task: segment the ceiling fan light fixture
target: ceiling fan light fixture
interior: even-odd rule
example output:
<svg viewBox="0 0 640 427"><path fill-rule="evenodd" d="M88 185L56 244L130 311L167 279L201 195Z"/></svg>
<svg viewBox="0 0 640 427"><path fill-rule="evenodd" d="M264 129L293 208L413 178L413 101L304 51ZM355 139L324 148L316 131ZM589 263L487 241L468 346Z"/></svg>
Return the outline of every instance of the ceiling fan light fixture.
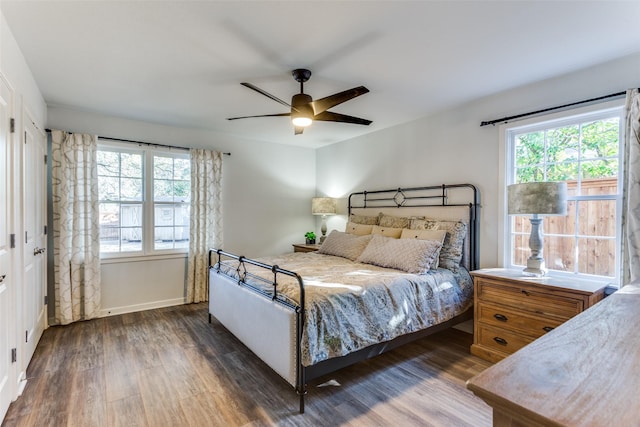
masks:
<svg viewBox="0 0 640 427"><path fill-rule="evenodd" d="M292 122L294 126L301 127L306 127L312 124L313 120L311 118L303 116L292 117Z"/></svg>
<svg viewBox="0 0 640 427"><path fill-rule="evenodd" d="M304 93L304 83L311 77L311 71L304 69L296 69L291 72L295 80L300 83L300 93L293 95L290 104L250 83L244 82L240 84L253 90L283 105L290 107L290 113L266 114L249 116L235 117L228 118L227 120L232 120L259 117L277 117L286 116L290 117L294 128L294 134L297 135L303 134L303 129L311 125L315 121L338 122L365 125L369 125L372 121L364 119L333 112L327 110L333 107L370 91L366 87L361 86L333 94L315 101L309 94Z"/></svg>
<svg viewBox="0 0 640 427"><path fill-rule="evenodd" d="M314 115L313 107L309 104L313 101L310 95L302 93L293 95L291 103L292 108L291 111L291 117L293 125L297 127L306 127L312 124Z"/></svg>

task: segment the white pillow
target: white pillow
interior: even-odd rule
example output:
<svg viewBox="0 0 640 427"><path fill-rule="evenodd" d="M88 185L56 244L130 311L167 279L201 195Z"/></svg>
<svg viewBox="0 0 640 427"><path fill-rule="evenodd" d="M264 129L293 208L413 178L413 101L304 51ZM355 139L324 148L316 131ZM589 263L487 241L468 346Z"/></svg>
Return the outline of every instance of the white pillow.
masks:
<svg viewBox="0 0 640 427"><path fill-rule="evenodd" d="M360 235L366 235L371 234L372 229L373 225L360 224L352 222L348 222L346 226L345 232L349 234Z"/></svg>
<svg viewBox="0 0 640 427"><path fill-rule="evenodd" d="M373 235L364 235L360 236L341 232L334 229L326 238L317 252L321 254L332 255L346 258L353 261L361 254L371 239Z"/></svg>
<svg viewBox="0 0 640 427"><path fill-rule="evenodd" d="M403 229L401 228L384 227L376 225L374 225L372 229L371 234L384 235L382 236L395 238L397 239L400 238Z"/></svg>
<svg viewBox="0 0 640 427"><path fill-rule="evenodd" d="M375 234L361 255L357 258L357 262L377 265L383 267L392 268L408 272L414 274L425 274L430 268L432 263L437 257L442 244L440 241L434 240L404 239L396 239Z"/></svg>

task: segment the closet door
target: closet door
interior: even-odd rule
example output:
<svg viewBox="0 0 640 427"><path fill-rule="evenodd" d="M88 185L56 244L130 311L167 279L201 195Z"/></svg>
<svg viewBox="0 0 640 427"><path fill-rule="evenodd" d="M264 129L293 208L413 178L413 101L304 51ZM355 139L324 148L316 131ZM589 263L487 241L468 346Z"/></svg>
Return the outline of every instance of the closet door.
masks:
<svg viewBox="0 0 640 427"><path fill-rule="evenodd" d="M10 132L9 127L11 102L11 91L0 75L0 422L4 417L11 401L13 392L11 388L11 333L16 324L14 306L15 297L14 291L16 280L11 271L12 261L12 254L10 244L10 193L12 178L10 167Z"/></svg>
<svg viewBox="0 0 640 427"><path fill-rule="evenodd" d="M25 237L24 256L24 284L22 295L22 304L23 334L24 344L21 360L21 371L25 372L45 327L46 319L45 291L46 287L46 236L45 232L46 218L46 142L45 135L37 129L29 116L25 114L24 122L23 159L23 216Z"/></svg>

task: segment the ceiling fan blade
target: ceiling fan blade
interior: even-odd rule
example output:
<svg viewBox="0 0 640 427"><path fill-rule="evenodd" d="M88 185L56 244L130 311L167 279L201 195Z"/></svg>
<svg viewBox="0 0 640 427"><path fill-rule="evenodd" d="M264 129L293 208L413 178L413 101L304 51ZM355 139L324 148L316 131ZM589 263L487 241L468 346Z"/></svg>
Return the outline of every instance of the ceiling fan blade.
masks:
<svg viewBox="0 0 640 427"><path fill-rule="evenodd" d="M285 116L289 116L292 114L290 113L280 113L278 114L256 115L251 116L247 116L237 117L227 118L227 120L233 120L249 118L264 117L272 117Z"/></svg>
<svg viewBox="0 0 640 427"><path fill-rule="evenodd" d="M279 103L290 108L291 108L291 105L283 100L265 91L250 83L244 82L242 82L241 85L245 86Z"/></svg>
<svg viewBox="0 0 640 427"><path fill-rule="evenodd" d="M348 123L354 124L367 125L371 124L373 122L369 120L343 114L325 111L317 115L315 115L313 120L322 121L328 121Z"/></svg>
<svg viewBox="0 0 640 427"><path fill-rule="evenodd" d="M302 134L304 130L304 127L295 126L294 129L294 134L297 135Z"/></svg>
<svg viewBox="0 0 640 427"><path fill-rule="evenodd" d="M363 86L359 86L348 90L331 95L312 102L311 103L312 106L316 115L322 113L332 107L369 92L367 88Z"/></svg>

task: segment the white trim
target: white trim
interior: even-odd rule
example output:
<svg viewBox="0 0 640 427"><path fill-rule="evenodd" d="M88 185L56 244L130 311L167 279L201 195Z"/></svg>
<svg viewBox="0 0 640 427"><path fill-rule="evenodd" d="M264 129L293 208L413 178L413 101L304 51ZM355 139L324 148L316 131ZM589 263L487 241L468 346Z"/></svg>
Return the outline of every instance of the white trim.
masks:
<svg viewBox="0 0 640 427"><path fill-rule="evenodd" d="M503 124L499 126L499 151L498 186L498 239L497 252L498 267L503 267L509 264L507 250L511 245L505 245L505 239L508 234L508 221L506 197L507 192L506 183L506 176L508 172L509 162L508 160L511 155L511 148L507 136L508 128L508 124Z"/></svg>
<svg viewBox="0 0 640 427"><path fill-rule="evenodd" d="M19 201L20 187L20 178L22 171L20 164L20 125L22 125L22 118L16 107L16 90L2 70L0 70L0 80L9 89L9 98L7 102L7 116L14 119L15 132L7 132L6 149L6 170L1 179L9 178L6 184L6 200L8 204L5 208L7 217L6 229L9 234L16 234L16 248L9 251L8 258L7 271L0 274L7 274L13 284L6 289L9 301L8 320L8 341L9 347L2 350L9 352L13 347L22 352L20 334L21 324L19 306L20 299L19 294L22 284L20 264L22 257L21 251L22 245L20 222L21 214L19 210L21 206ZM12 402L18 397L19 386L21 378L18 368L19 363L10 363L8 370L8 391ZM0 413L0 423L6 414Z"/></svg>
<svg viewBox="0 0 640 427"><path fill-rule="evenodd" d="M16 398L17 400L17 397L21 396L27 384L28 380L26 376L26 371L22 371L20 375L17 386Z"/></svg>
<svg viewBox="0 0 640 427"><path fill-rule="evenodd" d="M190 159L189 152L177 152L171 148L157 147L153 145L145 146L141 143L133 147L131 143L127 143L98 138L98 150L119 153L137 154L141 156L142 166L142 173L143 193L142 200L129 202L122 200L107 201L100 200L100 203L135 203L140 205L142 209L142 236L141 249L134 251L100 252L101 263L118 262L124 262L132 260L140 260L141 258L154 259L158 256L186 256L189 248L154 249L155 225L155 203L153 195L154 172L154 157L166 157L174 159ZM177 202L166 202L168 206L176 206Z"/></svg>
<svg viewBox="0 0 640 427"><path fill-rule="evenodd" d="M185 297L150 302L141 304L136 304L128 306L115 307L111 308L104 308L99 312L99 317L105 317L148 310L153 309L174 306L185 304Z"/></svg>
<svg viewBox="0 0 640 427"><path fill-rule="evenodd" d="M559 125L564 121L573 122L579 116L581 121L583 116L593 112L596 115L600 115L608 110L615 110L624 107L625 98L614 100L578 108L539 116L514 122L507 123L500 125L501 128L509 130L519 130L532 126L547 126L549 127Z"/></svg>
<svg viewBox="0 0 640 427"><path fill-rule="evenodd" d="M165 254L145 255L132 255L107 258L101 258L100 262L101 265L110 264L126 263L135 262L144 262L160 260L173 259L180 258L185 259L189 256L187 252L182 252L180 253L169 253Z"/></svg>

